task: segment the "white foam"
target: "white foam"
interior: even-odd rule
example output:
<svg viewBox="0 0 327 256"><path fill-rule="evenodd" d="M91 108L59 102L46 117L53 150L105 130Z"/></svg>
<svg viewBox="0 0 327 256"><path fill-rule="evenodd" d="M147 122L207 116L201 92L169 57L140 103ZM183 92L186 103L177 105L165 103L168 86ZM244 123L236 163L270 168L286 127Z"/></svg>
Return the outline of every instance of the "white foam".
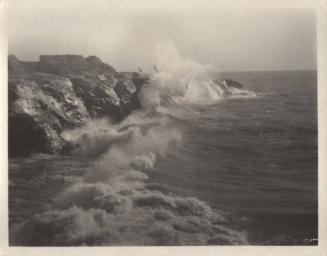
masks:
<svg viewBox="0 0 327 256"><path fill-rule="evenodd" d="M152 76L150 84L143 86L139 96L143 111L133 113L119 124L113 124L107 120L93 120L81 128L63 132L62 136L78 148L73 153L82 155L100 152L92 168L86 172L84 177L61 193L55 200L49 210L35 215L15 227L14 240L16 244L43 245L157 245L243 244L247 242L246 234L227 228L224 216L196 198L186 198L169 195L147 189L145 182L148 178L144 171L153 169L157 160L166 156L170 147L182 141L182 133L180 129L173 126L166 114L181 102L196 102L200 100L217 100L223 97L223 89L210 80L199 79L199 75L209 68L184 58L171 45L158 49L158 62L159 72ZM170 110L165 112L166 105L170 106ZM46 235L40 239L40 232Z"/></svg>

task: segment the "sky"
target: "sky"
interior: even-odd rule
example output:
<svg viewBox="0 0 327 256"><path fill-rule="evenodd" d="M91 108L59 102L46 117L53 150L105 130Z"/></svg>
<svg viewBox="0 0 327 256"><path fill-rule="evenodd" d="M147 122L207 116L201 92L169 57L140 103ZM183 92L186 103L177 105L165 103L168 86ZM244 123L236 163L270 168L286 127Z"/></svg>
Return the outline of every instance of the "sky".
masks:
<svg viewBox="0 0 327 256"><path fill-rule="evenodd" d="M229 6L218 4L214 1L179 1L178 4L166 1L139 1L94 0L90 1L76 0L49 1L39 0L11 0L9 6L9 27L8 31L9 53L14 54L21 60L37 60L41 54L77 54L85 56L96 55L107 63L112 65L119 71L135 71L139 67L146 71L152 68L153 63L156 63L155 48L166 44L173 45L182 56L204 65L212 65L219 71L260 70L283 70L316 69L316 45L315 12L310 9L272 9L254 8L243 8L237 5Z"/></svg>

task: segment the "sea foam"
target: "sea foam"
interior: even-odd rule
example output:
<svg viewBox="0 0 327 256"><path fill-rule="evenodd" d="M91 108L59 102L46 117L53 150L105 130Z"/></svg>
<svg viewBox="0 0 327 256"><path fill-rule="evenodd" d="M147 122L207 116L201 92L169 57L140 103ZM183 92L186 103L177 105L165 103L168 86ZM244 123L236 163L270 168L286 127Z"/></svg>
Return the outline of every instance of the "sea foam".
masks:
<svg viewBox="0 0 327 256"><path fill-rule="evenodd" d="M178 147L178 143L183 139L182 132L162 110L166 107L175 107L174 102L177 98L193 101L201 99L215 99L223 94L212 82L201 82L196 78L198 74L208 68L182 57L174 48L158 49L158 62L159 72L153 75L149 84L142 88L139 97L143 110L133 113L119 124L115 124L107 120L95 120L78 129L63 132L62 136L74 146L73 155L95 155L96 157L92 168L87 171L82 179L70 186L59 194L45 211L37 214L15 226L11 241L17 245L46 245L50 246L81 245L195 245L218 244L247 244L247 238L245 233L229 227L229 223L222 211L215 210L199 199L166 194L147 187L147 172L151 171L158 160L163 159L171 147Z"/></svg>

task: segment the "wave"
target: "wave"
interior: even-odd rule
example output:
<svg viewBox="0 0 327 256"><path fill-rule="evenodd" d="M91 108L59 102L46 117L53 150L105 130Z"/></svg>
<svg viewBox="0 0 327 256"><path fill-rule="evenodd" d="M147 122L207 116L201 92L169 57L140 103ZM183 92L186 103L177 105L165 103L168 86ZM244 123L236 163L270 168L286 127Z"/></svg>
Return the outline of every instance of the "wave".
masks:
<svg viewBox="0 0 327 256"><path fill-rule="evenodd" d="M139 96L143 109L156 108L160 106L167 106L178 105L188 103L196 103L194 104L206 103L219 100L231 98L254 98L258 96L255 92L242 88L237 88L227 83L226 80L216 80L208 79L194 75L185 81L185 79L180 80L174 77L167 78L167 76L162 77L161 73L153 75L149 84L145 85Z"/></svg>
<svg viewBox="0 0 327 256"><path fill-rule="evenodd" d="M151 82L142 88L139 97L143 110L133 113L120 123L113 123L109 120L94 120L80 128L63 132L62 136L73 145L73 155L93 155L97 157L92 168L87 171L82 179L77 181L57 196L45 211L37 214L15 226L12 233L11 242L16 245L50 246L95 245L195 245L218 244L248 244L246 233L232 228L223 212L212 208L204 202L196 198L182 197L164 193L148 186L146 171L151 171L158 159L163 159L170 148L179 144L183 138L181 131L163 109L169 106L170 110L184 102L194 102L205 99L215 100L225 96L226 91L232 95L245 93L244 90L223 88L212 81L200 81L195 74L202 67L188 60L184 60L172 49L162 55L175 60L174 65L165 66L163 60L158 61L162 70L152 76Z"/></svg>
<svg viewBox="0 0 327 256"><path fill-rule="evenodd" d="M192 81L186 89L185 94L182 100L189 102L194 102L215 100L219 100L229 98L252 98L257 96L254 92L244 89L237 88L227 85L226 81L222 80L223 81L215 81L208 79L210 80L198 81Z"/></svg>
<svg viewBox="0 0 327 256"><path fill-rule="evenodd" d="M38 214L16 226L14 232L14 244L40 246L46 245L50 246L81 245L189 245L212 244L247 244L246 234L227 227L225 218L223 214L213 210L209 206L195 198L188 198L168 196L160 192L142 189L121 188L116 189L106 183L78 183L66 190L57 198L50 209Z"/></svg>

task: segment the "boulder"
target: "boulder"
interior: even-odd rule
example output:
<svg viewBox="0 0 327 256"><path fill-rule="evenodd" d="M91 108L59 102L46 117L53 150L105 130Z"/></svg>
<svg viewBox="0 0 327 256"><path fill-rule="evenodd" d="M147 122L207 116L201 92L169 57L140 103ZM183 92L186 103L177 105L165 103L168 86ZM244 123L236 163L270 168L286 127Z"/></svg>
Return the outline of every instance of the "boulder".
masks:
<svg viewBox="0 0 327 256"><path fill-rule="evenodd" d="M61 153L67 150L70 146L69 142L65 141L60 135L64 130L78 127L84 124L88 119L108 117L119 122L133 110L140 107L137 95L143 84L148 81L147 77L135 76L134 73L125 72L120 76L110 65L103 63L97 56L84 57L77 55L42 55L39 62L19 61L14 55L8 56L9 78L9 156L26 155L33 153Z"/></svg>
<svg viewBox="0 0 327 256"><path fill-rule="evenodd" d="M115 87L115 91L117 95L120 99L121 113L122 111L123 115L127 115L133 110L139 108L141 106L136 95L138 91L136 86L134 82L132 80L126 79L120 79Z"/></svg>
<svg viewBox="0 0 327 256"><path fill-rule="evenodd" d="M244 86L240 83L237 81L229 79L222 79L220 80L214 80L213 82L218 85L224 90L228 90L232 88L240 89L244 89Z"/></svg>
<svg viewBox="0 0 327 256"><path fill-rule="evenodd" d="M85 105L89 113L92 118L109 117L115 120L121 120L123 117L120 104L121 99L117 95L115 89L117 82L117 80L111 77L105 79L101 76L99 77L70 77L75 91L77 96L81 98Z"/></svg>
<svg viewBox="0 0 327 256"><path fill-rule="evenodd" d="M9 75L9 156L26 155L33 153L59 153L65 148L66 143L60 135L61 131L82 125L85 121L89 119L89 115L81 99L76 96L72 83L69 79L48 74L34 73Z"/></svg>
<svg viewBox="0 0 327 256"><path fill-rule="evenodd" d="M228 97L234 94L235 94L235 88L237 92L237 90L240 90L244 88L243 85L238 82L234 80L228 79L223 79L221 80L213 80L214 84L220 86L218 87L222 90L223 94L224 97Z"/></svg>
<svg viewBox="0 0 327 256"><path fill-rule="evenodd" d="M226 86L230 87L228 88L244 89L244 86L240 83L237 81L229 79L223 79L222 82L226 84Z"/></svg>

